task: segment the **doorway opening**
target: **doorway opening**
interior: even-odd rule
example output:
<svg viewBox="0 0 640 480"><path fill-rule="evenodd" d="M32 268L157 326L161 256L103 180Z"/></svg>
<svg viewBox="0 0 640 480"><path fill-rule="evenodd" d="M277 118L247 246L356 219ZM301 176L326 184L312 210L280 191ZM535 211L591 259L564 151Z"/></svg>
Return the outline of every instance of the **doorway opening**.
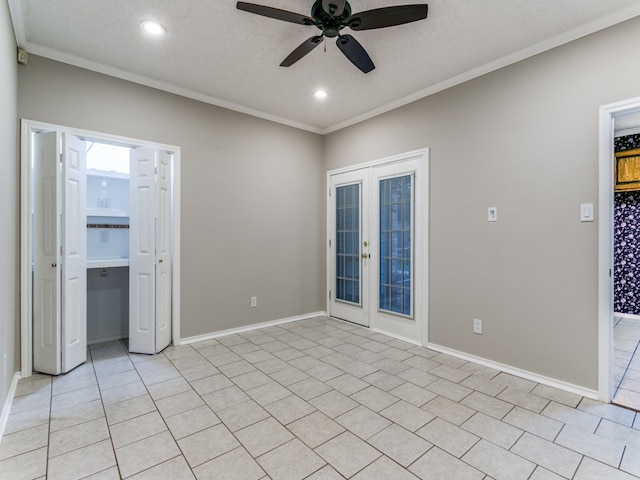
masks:
<svg viewBox="0 0 640 480"><path fill-rule="evenodd" d="M629 211L634 210L635 198L640 192L631 194L635 187L628 182L628 175L634 176L630 164L620 164L615 150L626 150L624 143L634 138L629 136L640 132L640 97L600 107L599 119L599 266L598 270L599 365L599 399L604 402L612 402L636 409L640 409L640 394L625 394L626 387L635 383L634 372L636 363L640 365L640 358L634 359L640 337L634 341L630 336L636 325L640 325L640 321L635 318L635 288L630 288L635 281L635 264L634 253L624 251L635 241L633 232L627 232L627 221L635 223L633 218L629 218ZM640 155L637 162L640 166Z"/></svg>
<svg viewBox="0 0 640 480"><path fill-rule="evenodd" d="M35 371L54 374L65 373L86 360L87 345L107 341L128 338L130 351L137 353L157 353L172 341L177 344L180 338L179 298L180 246L180 151L178 147L26 120L22 120L21 160L22 189L21 200L21 371L23 378Z"/></svg>
<svg viewBox="0 0 640 480"><path fill-rule="evenodd" d="M331 316L367 327L415 344L423 345L427 344L428 268L428 148L368 163L328 172L327 223L328 240L327 247L328 311Z"/></svg>

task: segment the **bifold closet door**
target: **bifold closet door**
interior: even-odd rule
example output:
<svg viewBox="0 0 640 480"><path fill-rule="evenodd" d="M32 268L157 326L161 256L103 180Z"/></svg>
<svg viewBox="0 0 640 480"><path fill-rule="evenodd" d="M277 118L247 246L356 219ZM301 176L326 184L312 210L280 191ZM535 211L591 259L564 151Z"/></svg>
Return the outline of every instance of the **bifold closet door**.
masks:
<svg viewBox="0 0 640 480"><path fill-rule="evenodd" d="M44 373L55 374L65 373L86 361L86 166L84 143L76 137L58 132L44 132L33 135L33 185L34 193L33 224L33 249L34 253L33 274L33 342L34 370Z"/></svg>
<svg viewBox="0 0 640 480"><path fill-rule="evenodd" d="M171 342L171 259L170 255L171 207L170 189L171 179L171 160L169 154L152 148L139 148L131 151L130 185L130 241L129 350L133 353L154 354L165 348Z"/></svg>

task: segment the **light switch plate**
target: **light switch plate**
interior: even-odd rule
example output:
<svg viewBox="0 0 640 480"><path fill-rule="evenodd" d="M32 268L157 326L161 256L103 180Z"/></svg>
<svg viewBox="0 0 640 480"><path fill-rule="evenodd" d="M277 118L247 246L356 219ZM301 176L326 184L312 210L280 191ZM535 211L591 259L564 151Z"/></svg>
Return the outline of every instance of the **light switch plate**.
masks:
<svg viewBox="0 0 640 480"><path fill-rule="evenodd" d="M586 203L580 205L580 221L583 222L593 222L594 220L594 207L592 203Z"/></svg>
<svg viewBox="0 0 640 480"><path fill-rule="evenodd" d="M497 220L497 207L488 207L488 221L491 222L496 222Z"/></svg>

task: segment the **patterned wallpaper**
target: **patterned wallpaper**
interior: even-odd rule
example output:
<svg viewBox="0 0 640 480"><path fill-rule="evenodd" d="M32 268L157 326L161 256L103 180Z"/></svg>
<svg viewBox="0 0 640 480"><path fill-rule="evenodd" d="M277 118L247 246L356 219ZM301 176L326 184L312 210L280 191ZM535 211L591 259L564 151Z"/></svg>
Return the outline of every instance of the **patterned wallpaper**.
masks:
<svg viewBox="0 0 640 480"><path fill-rule="evenodd" d="M614 311L618 313L624 313L640 315L640 191L633 191L629 192L616 192L614 196ZM626 136L615 138L614 143L615 151L617 152L640 147L640 134Z"/></svg>

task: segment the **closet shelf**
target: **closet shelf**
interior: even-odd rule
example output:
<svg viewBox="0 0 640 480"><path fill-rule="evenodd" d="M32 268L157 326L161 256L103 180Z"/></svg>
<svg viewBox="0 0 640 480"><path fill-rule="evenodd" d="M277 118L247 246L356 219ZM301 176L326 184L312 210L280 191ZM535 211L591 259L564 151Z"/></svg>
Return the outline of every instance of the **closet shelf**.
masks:
<svg viewBox="0 0 640 480"><path fill-rule="evenodd" d="M126 267L130 266L129 265L129 259L124 259L92 259L87 261L87 269L98 268Z"/></svg>
<svg viewBox="0 0 640 480"><path fill-rule="evenodd" d="M128 217L129 215L127 211L122 210L100 209L86 209L86 216L105 217Z"/></svg>
<svg viewBox="0 0 640 480"><path fill-rule="evenodd" d="M88 223L86 228L105 229L130 229L129 225L109 224L104 224Z"/></svg>

